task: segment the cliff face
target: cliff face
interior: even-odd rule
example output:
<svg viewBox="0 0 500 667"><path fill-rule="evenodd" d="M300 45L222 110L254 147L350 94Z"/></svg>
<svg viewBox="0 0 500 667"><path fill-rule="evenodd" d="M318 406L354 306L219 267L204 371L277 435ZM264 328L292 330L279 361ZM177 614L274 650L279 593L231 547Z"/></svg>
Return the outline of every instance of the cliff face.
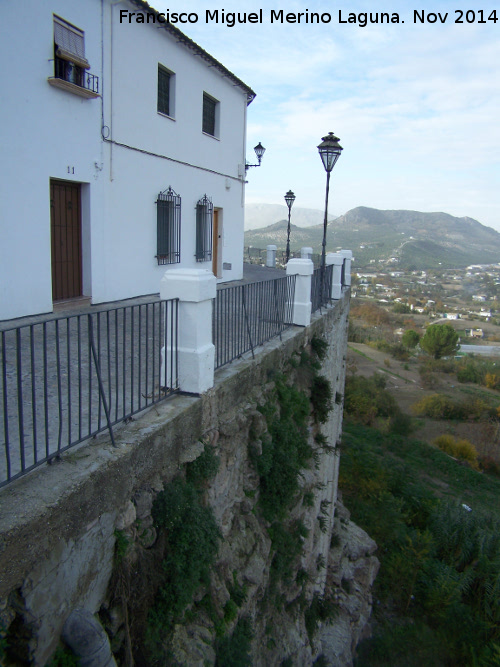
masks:
<svg viewBox="0 0 500 667"><path fill-rule="evenodd" d="M152 650L168 653L175 664L191 665L224 664L226 653L248 658L255 667L286 664L310 665L322 655L324 664L351 666L354 649L367 624L371 609L370 589L378 569L375 542L349 520L349 514L338 499L337 486L345 363L347 309L338 307L336 315L322 317L292 348L260 366L259 381L245 384L232 369L227 371L232 407L228 410L227 394L207 403L205 415L208 428L179 471L178 479L190 484L194 478L192 470L210 467L208 455L217 461L211 473L194 483L205 507L209 508L220 532L217 554L210 568L210 582L199 586L184 612L170 616L172 621L159 628L160 639ZM176 584L168 577L151 598L151 607L160 615L170 613L157 596L168 598L168 590ZM132 562L141 557L135 542L125 558ZM154 507L159 494L152 490L148 507ZM136 616L133 599L129 599L128 617ZM173 542L158 557L168 561ZM147 514L141 518L148 524L153 522ZM167 484L160 485L170 495Z"/></svg>
<svg viewBox="0 0 500 667"><path fill-rule="evenodd" d="M353 524L338 498L337 489L349 299L347 295L305 329L296 328L266 346L253 360L242 360L218 372L215 388L198 398L178 396L120 432L116 449L100 441L56 466L25 479L11 494L12 508L6 504L0 527L0 566L5 575L0 585L0 616L10 641L26 664L46 665L55 649L65 621L72 609L84 608L98 615L107 633L118 664L243 665L310 665L322 655L324 664L352 665L352 652L368 621L371 604L370 588L378 567L373 540ZM22 516L15 512L21 502L25 510Z"/></svg>

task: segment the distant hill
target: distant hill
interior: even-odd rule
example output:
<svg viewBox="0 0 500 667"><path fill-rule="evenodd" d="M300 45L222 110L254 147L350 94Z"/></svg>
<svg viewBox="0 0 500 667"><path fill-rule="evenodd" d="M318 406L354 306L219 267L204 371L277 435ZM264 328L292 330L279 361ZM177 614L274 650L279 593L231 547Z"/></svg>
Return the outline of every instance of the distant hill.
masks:
<svg viewBox="0 0 500 667"><path fill-rule="evenodd" d="M358 207L327 223L327 251L333 251L339 248L349 248L354 252L356 268L369 265L371 260L387 261L391 258L397 258L397 265L403 268L458 268L473 264L500 262L500 233L471 218L465 217L458 218L445 213L426 213L404 210L379 210L366 207ZM256 229L245 232L245 245L263 248L273 243L283 250L286 245L286 221L281 221L261 229ZM305 228L291 227L290 244L292 250L298 250L304 246L311 246L315 252L321 252L323 225L319 224Z"/></svg>
<svg viewBox="0 0 500 667"><path fill-rule="evenodd" d="M288 220L288 209L286 205L262 204L245 204L245 230L249 230L266 227L282 220ZM292 208L292 220L295 225L299 227L308 227L324 223L324 211L316 209L303 208L294 204ZM329 220L333 220L336 216L332 214L328 216Z"/></svg>

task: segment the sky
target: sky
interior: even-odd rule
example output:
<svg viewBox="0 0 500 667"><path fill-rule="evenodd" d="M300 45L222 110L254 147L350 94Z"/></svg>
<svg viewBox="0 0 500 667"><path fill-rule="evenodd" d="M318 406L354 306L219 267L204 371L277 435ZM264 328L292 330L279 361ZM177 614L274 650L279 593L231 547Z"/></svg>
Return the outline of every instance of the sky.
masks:
<svg viewBox="0 0 500 667"><path fill-rule="evenodd" d="M324 135L333 130L344 149L331 175L329 213L339 215L357 206L426 211L442 211L457 216L469 216L500 231L500 6L494 15L496 0L482 3L441 0L414 2L390 0L376 4L372 0L334 3L294 0L282 5L262 1L252 4L212 4L198 0L180 3L152 0L151 4L159 11L188 11L198 13L198 23L177 26L258 93L248 110L247 133L247 161L256 162L253 148L260 140L266 149L261 168L249 169L246 202L284 204L284 195L290 188L296 193L296 206L324 209L326 175L316 148ZM223 23L206 22L206 11L263 12L263 23L229 26ZM330 23L271 23L271 9L285 13L312 12L331 14ZM363 11L375 16L377 11L399 16L399 22L361 25ZM415 22L414 9L435 22ZM340 19L347 21L352 13L357 23L340 23Z"/></svg>

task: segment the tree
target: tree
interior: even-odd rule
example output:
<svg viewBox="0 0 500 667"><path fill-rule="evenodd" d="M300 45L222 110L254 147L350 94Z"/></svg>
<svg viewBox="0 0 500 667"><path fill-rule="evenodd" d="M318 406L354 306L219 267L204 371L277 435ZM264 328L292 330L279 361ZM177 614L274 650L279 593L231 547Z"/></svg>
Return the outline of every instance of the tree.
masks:
<svg viewBox="0 0 500 667"><path fill-rule="evenodd" d="M406 331L405 331L402 337L402 343L406 348L411 349L415 348L420 340L420 336L415 330L411 329Z"/></svg>
<svg viewBox="0 0 500 667"><path fill-rule="evenodd" d="M453 354L459 349L458 340L458 333L448 324L436 324L428 327L425 334L420 341L420 347L436 359Z"/></svg>

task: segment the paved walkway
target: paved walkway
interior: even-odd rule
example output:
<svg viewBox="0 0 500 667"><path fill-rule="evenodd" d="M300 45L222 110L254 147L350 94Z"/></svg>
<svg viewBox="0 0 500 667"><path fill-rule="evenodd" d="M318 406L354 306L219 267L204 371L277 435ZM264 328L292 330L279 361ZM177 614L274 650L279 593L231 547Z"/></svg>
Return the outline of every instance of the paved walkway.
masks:
<svg viewBox="0 0 500 667"><path fill-rule="evenodd" d="M55 455L60 451L106 428L107 421L99 385L104 393L111 423L118 423L164 397L176 387L177 361L172 355L167 361L167 379L161 379L161 347L172 348L170 326L176 319L170 305L167 313L157 294L91 307L87 301L61 304L54 313L0 323L0 483ZM283 324L287 299L282 285L278 291L256 286L246 292L246 303L242 306L241 297L227 293L227 299L219 299L215 315L214 333L218 341L216 367L224 364L249 349L247 337L251 337L254 346L278 333ZM218 284L218 289L282 278L286 272L244 263L244 280ZM94 352L99 360L100 379L97 373Z"/></svg>

